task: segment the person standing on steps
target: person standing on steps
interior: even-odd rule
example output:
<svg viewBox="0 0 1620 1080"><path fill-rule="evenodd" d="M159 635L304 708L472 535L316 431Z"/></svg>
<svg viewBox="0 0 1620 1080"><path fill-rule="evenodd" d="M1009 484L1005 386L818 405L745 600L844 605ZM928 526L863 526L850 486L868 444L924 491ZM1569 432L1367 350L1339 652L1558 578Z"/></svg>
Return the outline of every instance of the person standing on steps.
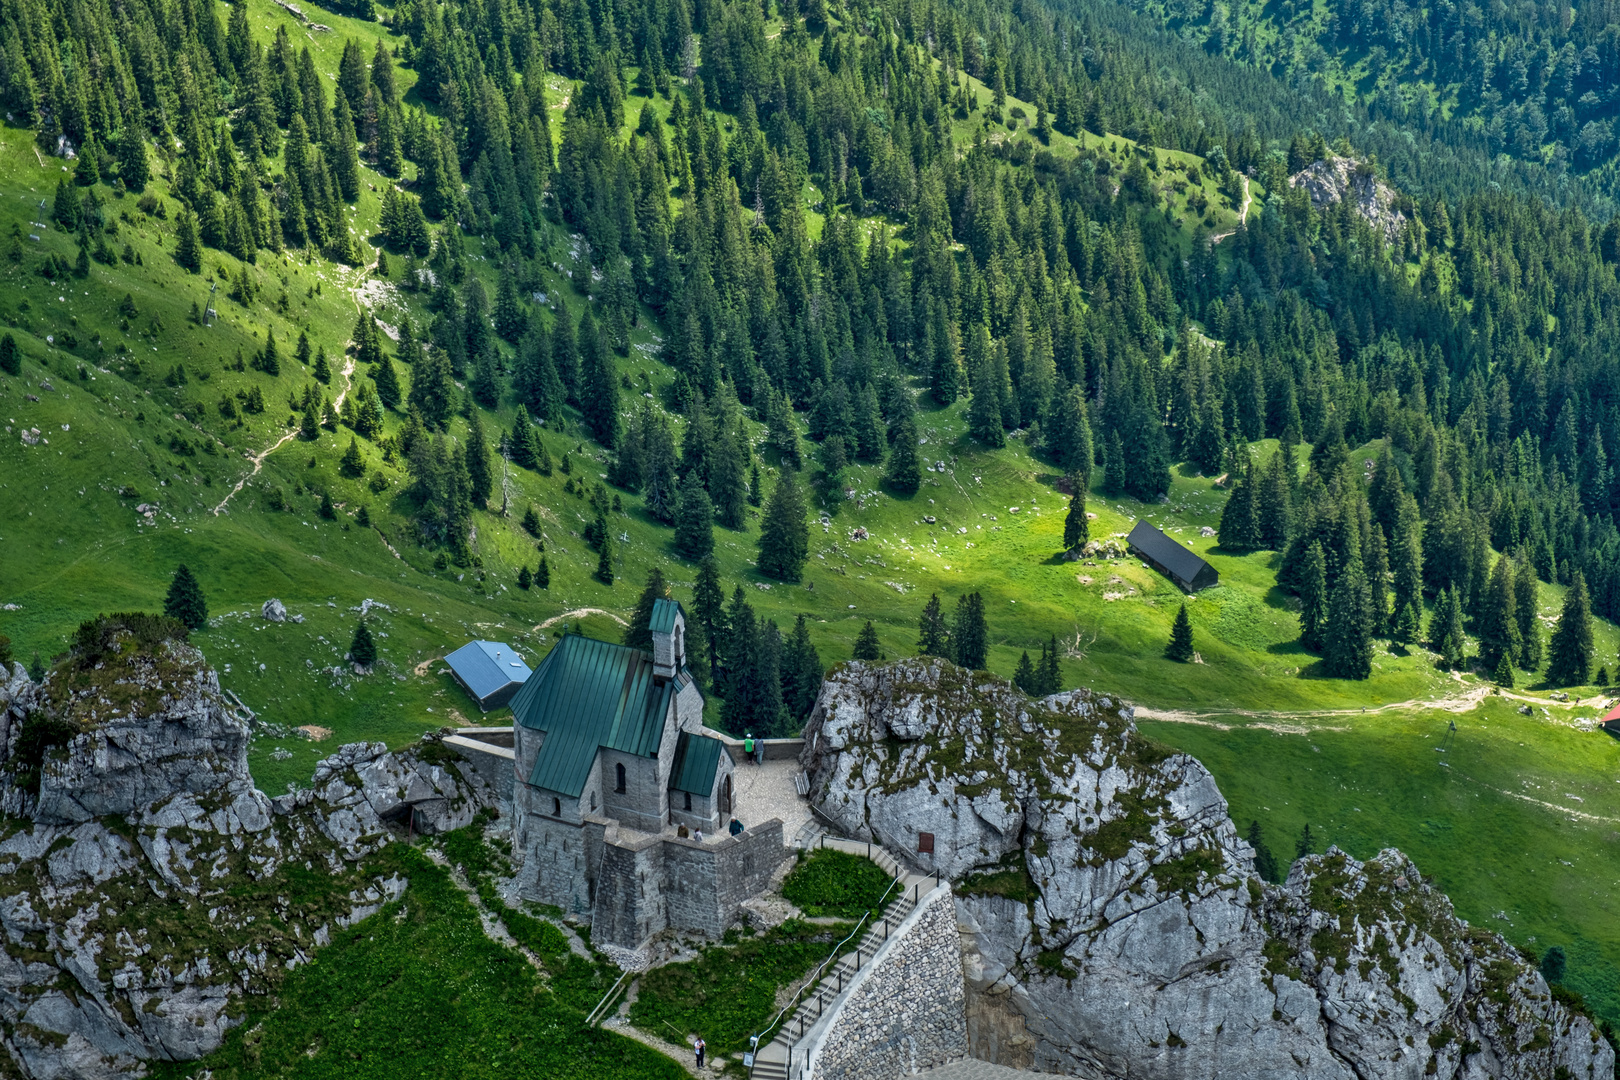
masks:
<svg viewBox="0 0 1620 1080"><path fill-rule="evenodd" d="M702 1037L698 1036L695 1041L694 1047L696 1062L696 1067L700 1069L704 1068L706 1047L706 1044Z"/></svg>

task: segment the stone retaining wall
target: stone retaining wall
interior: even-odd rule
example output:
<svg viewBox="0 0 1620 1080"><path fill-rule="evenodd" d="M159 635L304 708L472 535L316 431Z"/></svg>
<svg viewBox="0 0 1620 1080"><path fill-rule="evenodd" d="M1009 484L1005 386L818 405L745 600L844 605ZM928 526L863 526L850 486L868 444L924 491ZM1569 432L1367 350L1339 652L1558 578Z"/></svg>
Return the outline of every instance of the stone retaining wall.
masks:
<svg viewBox="0 0 1620 1080"><path fill-rule="evenodd" d="M809 1047L806 1080L889 1080L964 1058L968 1051L960 938L951 887L943 883L926 896L852 982Z"/></svg>

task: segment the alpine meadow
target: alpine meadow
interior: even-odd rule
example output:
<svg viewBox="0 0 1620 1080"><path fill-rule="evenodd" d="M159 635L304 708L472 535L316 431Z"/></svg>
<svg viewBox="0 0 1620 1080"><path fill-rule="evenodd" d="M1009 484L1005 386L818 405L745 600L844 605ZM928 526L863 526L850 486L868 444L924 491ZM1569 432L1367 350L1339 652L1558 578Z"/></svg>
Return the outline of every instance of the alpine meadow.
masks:
<svg viewBox="0 0 1620 1080"><path fill-rule="evenodd" d="M1620 749L1620 475L1620 10L1613 5L1312 0L0 0L0 1051L0 1077L681 1077L702 1034L714 1057L693 1076L890 1078L922 1060L875 1038L868 1065L834 1063L882 982L890 936L925 934L937 886L957 903L961 1047L932 1057L1074 1076L1602 1076L1620 1040ZM1243 906L1254 965L1210 918L1182 919L1204 958L1132 987L1104 980L1103 937L1169 899ZM1192 1030L1116 1019L1114 998L1181 1011L1184 978L1264 996L1253 1023L1206 995L1208 1043L1275 1045L1279 1064L1205 1054ZM682 860L771 840L769 866L726 862L715 926L678 923L696 890ZM1354 1025L1328 1004L1334 979L1393 995ZM567 679L607 701L601 740L561 705ZM1438 994L1414 988L1414 955L1461 973ZM1085 918L1060 906L1070 875L1097 874ZM540 782L567 737L589 771ZM636 884L609 885L613 855L636 846ZM1283 1052L1308 1027L1333 1055ZM1283 983L1310 1000L1297 1025Z"/></svg>

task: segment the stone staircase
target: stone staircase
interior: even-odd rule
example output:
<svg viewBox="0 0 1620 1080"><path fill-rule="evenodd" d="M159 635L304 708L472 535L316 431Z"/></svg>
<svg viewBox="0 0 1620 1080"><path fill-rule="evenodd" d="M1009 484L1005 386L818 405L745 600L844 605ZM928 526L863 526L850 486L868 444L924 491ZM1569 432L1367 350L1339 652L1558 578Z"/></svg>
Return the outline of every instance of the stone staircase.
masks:
<svg viewBox="0 0 1620 1080"><path fill-rule="evenodd" d="M799 1044L844 994L858 972L870 962L892 933L939 883L935 877L911 874L879 845L822 836L809 846L832 848L867 857L896 878L898 893L882 916L863 927L853 949L827 964L824 972L808 981L799 1001L774 1029L769 1043L759 1046L751 1073L752 1080L798 1080L806 1064Z"/></svg>

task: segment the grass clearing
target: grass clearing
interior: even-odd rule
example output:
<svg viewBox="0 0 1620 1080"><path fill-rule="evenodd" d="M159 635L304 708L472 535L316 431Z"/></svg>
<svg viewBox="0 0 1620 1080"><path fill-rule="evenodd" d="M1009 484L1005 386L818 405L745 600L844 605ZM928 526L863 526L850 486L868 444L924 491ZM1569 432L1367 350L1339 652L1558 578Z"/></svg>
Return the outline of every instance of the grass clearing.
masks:
<svg viewBox="0 0 1620 1080"><path fill-rule="evenodd" d="M869 912L875 917L880 914L890 896L894 881L886 871L866 857L832 849L818 849L807 853L801 852L797 864L784 880L781 887L782 896L812 917L858 918Z"/></svg>

